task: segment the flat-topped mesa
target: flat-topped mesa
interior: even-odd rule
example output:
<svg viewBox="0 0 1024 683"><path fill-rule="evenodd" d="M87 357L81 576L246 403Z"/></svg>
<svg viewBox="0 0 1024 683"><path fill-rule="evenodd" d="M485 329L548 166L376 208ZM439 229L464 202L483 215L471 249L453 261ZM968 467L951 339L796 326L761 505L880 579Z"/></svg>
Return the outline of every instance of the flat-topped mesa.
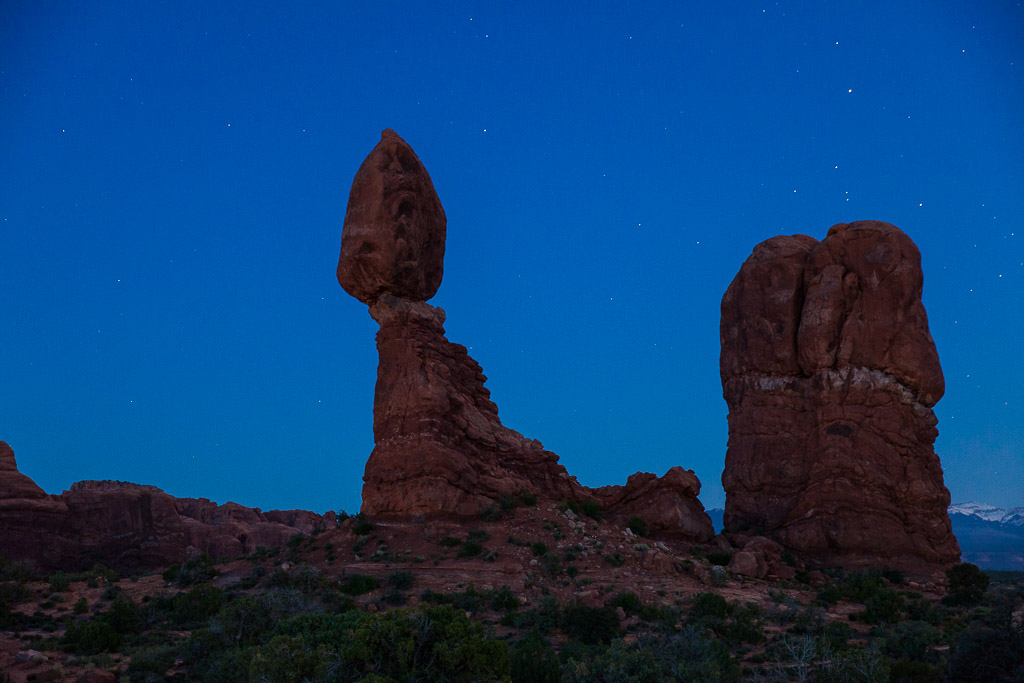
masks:
<svg viewBox="0 0 1024 683"><path fill-rule="evenodd" d="M502 425L480 368L463 346L449 342L444 334L445 311L425 303L440 286L446 229L445 215L426 170L410 147L393 131L385 130L381 140L360 167L353 182L343 230L337 280L347 292L369 306L370 313L380 326L376 339L379 361L374 401L374 448L365 467L362 512L374 515L404 517L417 514L469 516L526 491L547 502L567 500L596 501L612 520L638 513L647 516L652 529L699 542L713 537L711 522L696 497L700 485L693 473L676 468L660 479L651 475L629 480L626 486L592 490L580 485L542 444ZM647 501L640 500L640 491L650 493Z"/></svg>
<svg viewBox="0 0 1024 683"><path fill-rule="evenodd" d="M931 408L944 393L943 376L921 298L923 279L918 248L899 228L876 220L834 225L822 243L804 235L774 237L756 246L722 299L720 370L729 414L729 443L722 480L726 493L724 528L729 534L764 534L816 565L897 567L924 574L958 562L960 553L946 510L950 499L934 447L937 421Z"/></svg>

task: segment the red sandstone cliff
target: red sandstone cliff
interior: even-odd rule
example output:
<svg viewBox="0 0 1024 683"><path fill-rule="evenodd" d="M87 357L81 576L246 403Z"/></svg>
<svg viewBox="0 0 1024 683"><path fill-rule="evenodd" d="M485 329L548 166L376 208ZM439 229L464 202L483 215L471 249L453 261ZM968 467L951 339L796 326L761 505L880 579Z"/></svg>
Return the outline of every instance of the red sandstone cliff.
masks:
<svg viewBox="0 0 1024 683"><path fill-rule="evenodd" d="M207 552L218 558L231 558L253 551L258 546L280 546L296 533L308 533L317 527L325 528L334 524L331 514L319 515L305 511L271 511L267 513L233 503L218 505L206 499L174 498L157 487L116 481L79 481L60 495L47 495L31 479L18 471L12 448L0 440L0 556L9 559L33 561L42 570L81 569L100 563L120 569L163 568L183 561L196 552Z"/></svg>

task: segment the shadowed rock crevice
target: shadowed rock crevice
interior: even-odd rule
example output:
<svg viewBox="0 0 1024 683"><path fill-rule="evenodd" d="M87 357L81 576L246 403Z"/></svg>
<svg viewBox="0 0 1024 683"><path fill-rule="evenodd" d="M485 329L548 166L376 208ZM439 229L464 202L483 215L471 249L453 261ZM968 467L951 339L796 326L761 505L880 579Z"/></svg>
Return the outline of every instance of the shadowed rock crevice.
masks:
<svg viewBox="0 0 1024 683"><path fill-rule="evenodd" d="M714 536L711 523L697 497L701 485L693 473L674 466L663 478L642 472L631 476L626 485L590 489L579 484L542 444L502 425L479 366L468 354L465 347L448 341L444 331L445 311L425 303L437 291L443 270L446 218L426 170L411 148L395 132L387 130L358 170L350 192L337 274L340 285L350 294L366 304L380 327L376 338L379 360L374 405L374 447L365 468L362 510L367 514L402 517L416 514L468 516L526 491L547 502L569 500L597 502L611 520L624 521L634 514L642 514L652 530L703 542Z"/></svg>
<svg viewBox="0 0 1024 683"><path fill-rule="evenodd" d="M937 420L931 409L943 394L945 383L921 298L923 282L918 249L899 228L874 220L833 226L822 243L803 235L773 238L756 246L722 299L720 366L724 396L729 407L729 442L722 482L727 494L724 527L731 534L765 534L814 563L853 566L890 566L925 571L958 562L959 551L946 510L950 501L934 446Z"/></svg>

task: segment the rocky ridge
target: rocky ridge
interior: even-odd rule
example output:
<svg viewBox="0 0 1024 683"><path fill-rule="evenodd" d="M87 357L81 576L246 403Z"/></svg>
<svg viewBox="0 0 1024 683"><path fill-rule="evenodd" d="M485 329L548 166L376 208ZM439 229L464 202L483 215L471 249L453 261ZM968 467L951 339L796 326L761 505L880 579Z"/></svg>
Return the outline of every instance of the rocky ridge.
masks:
<svg viewBox="0 0 1024 683"><path fill-rule="evenodd" d="M47 494L28 477L18 471L13 449L5 442L0 441L0 556L10 560L30 560L43 570L87 568L98 562L121 570L164 568L203 551L215 557L232 558L254 551L258 546L270 547L284 544L291 536L334 525L333 515L297 510L266 512L232 503L220 505L203 498L175 498L156 487L117 481L80 481L58 496Z"/></svg>

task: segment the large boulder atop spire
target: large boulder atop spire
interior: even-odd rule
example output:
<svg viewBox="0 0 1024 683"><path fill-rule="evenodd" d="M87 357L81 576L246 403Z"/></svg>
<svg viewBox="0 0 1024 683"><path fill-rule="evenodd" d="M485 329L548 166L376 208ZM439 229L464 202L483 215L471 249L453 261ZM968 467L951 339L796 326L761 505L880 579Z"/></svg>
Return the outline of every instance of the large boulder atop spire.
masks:
<svg viewBox="0 0 1024 683"><path fill-rule="evenodd" d="M361 164L352 184L343 229L337 279L345 291L368 305L384 294L415 301L426 301L435 294L442 280L446 233L446 217L429 175L411 147L391 129L382 131L381 140Z"/></svg>

